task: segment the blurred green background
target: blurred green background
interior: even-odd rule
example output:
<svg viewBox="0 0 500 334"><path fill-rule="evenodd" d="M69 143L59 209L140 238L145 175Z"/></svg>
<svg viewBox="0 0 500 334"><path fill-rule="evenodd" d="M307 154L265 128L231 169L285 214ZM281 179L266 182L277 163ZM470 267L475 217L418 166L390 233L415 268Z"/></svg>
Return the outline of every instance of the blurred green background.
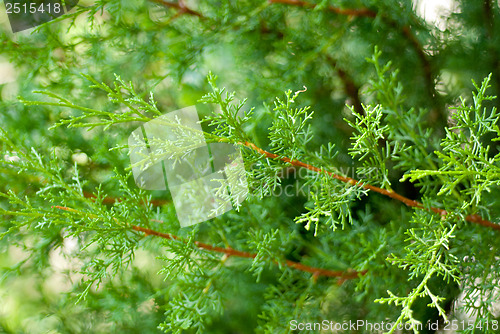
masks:
<svg viewBox="0 0 500 334"><path fill-rule="evenodd" d="M343 119L353 117L345 104L352 105L359 113L362 104L372 103L376 97L368 89L375 72L367 60L377 45L382 52L382 62L392 61L391 70L398 70L408 108L425 108L431 111L424 125L442 134L449 117L448 107L457 105L459 96L470 98L471 78L477 82L493 72L493 95L500 91L500 13L497 1L443 1L444 10L434 9L436 1L344 0L317 1L313 7L297 1L181 1L193 12L183 11L177 2L134 0L85 1L65 17L28 31L12 34L3 2L0 7L0 125L17 141L59 158L68 172L77 164L90 191L100 184L110 196L120 196L115 182L110 181L114 167L123 173L130 163L126 149L109 149L126 144L128 134L139 124L125 124L108 129L48 128L74 113L68 108L26 106L17 100L18 95L27 100L50 100L32 91L48 90L79 104L97 109L120 112L122 106L109 102L105 92L90 88L91 83L79 74L88 74L98 81L111 84L117 75L126 81L132 81L145 98L152 90L160 110L164 113L195 104L209 89L205 76L211 71L219 77L219 86L235 92L238 98L248 98L247 106L255 107L254 123L246 129L260 147L266 147L269 105L287 89L308 89L300 97L300 105L311 105L314 111L312 148L330 142L335 143L341 168L348 168L356 164L347 153L351 131ZM169 283L156 273L161 269L160 246L151 240L144 240L144 249L137 251L130 266L107 284L92 292L86 301L75 305L75 293L80 287L82 261L78 255L78 240L63 238L57 230L52 236L29 235L5 238L0 241L0 333L154 333L162 321ZM276 279L267 272L257 284L249 273L234 274L235 286L228 286L232 296L226 303L224 315L213 321L207 333L253 333L267 286ZM251 201L245 214L228 213L223 219L236 221L261 214L264 206L269 215L304 241L313 243L312 233L292 222L308 200L303 196L293 197L270 198L258 205ZM392 213L401 211L398 204L374 198L366 208L362 201L352 209L360 221L365 219L381 225L392 218ZM31 196L38 191L37 181L3 167L0 171L0 189ZM353 282L343 291L325 283L328 298L322 307L340 311L345 292L356 289ZM416 198L419 192L411 185L402 183L397 190L409 198ZM367 8L369 15L345 15L330 8L355 9ZM362 293L346 313L370 313L359 306L364 297ZM288 245L289 258L300 259L306 250ZM2 216L0 233L8 230L11 217ZM154 192L154 199L169 200L168 193ZM333 247L350 240L331 240ZM204 224L199 231L210 229Z"/></svg>

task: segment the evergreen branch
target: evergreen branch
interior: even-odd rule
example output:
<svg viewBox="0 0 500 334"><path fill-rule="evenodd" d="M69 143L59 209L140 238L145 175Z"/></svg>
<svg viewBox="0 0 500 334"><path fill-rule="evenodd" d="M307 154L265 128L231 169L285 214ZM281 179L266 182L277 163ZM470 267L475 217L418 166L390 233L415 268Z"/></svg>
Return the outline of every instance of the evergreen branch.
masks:
<svg viewBox="0 0 500 334"><path fill-rule="evenodd" d="M364 275L368 272L365 270L360 272L352 270L342 271L338 270L338 271L308 266L301 263L289 260L285 260L283 263L292 268L302 271L312 273L316 277L320 276L331 277L336 277L342 280L340 282L349 279L355 279L360 275ZM198 248L220 253L230 256L253 259L258 255L256 254L237 250L230 248L224 248L215 246L197 241L193 242ZM175 235L161 232L135 225L129 225L133 230L144 233L145 236L153 235L164 239L184 242L181 238ZM82 212L72 208L60 206L53 206L54 208L78 214L82 214ZM95 215L88 215L89 217ZM96 215L95 218L99 218Z"/></svg>
<svg viewBox="0 0 500 334"><path fill-rule="evenodd" d="M365 189L373 191L399 201L410 207L426 210L445 216L449 213L446 210L434 207L426 208L421 202L410 199L395 192L377 187L357 180L349 177L343 176L297 160L293 160L287 157L278 155L264 150L249 142L239 143L239 144L247 147L259 153L268 158L279 160L297 167L301 167L319 173L327 173L329 176L342 182L357 186ZM472 214L465 217L465 220L474 223L500 231L500 225L484 219L479 214Z"/></svg>
<svg viewBox="0 0 500 334"><path fill-rule="evenodd" d="M151 199L148 203L144 202L145 205L150 204L156 207L165 205L171 202L172 201L167 200L157 199ZM101 199L99 200L104 204L113 204L122 200L116 197L108 196ZM47 185L48 181L42 177L38 176L31 176L29 179L30 182L39 182L40 184ZM82 193L85 198L88 198L94 201L97 197L97 196L91 193L84 190ZM3 172L8 172L11 170L6 169L1 171Z"/></svg>
<svg viewBox="0 0 500 334"><path fill-rule="evenodd" d="M306 163L302 162L291 152L291 157L276 154L264 150L251 143L245 133L241 131L241 125L248 120L252 111L246 112L243 118L236 116L243 106L244 101L235 106L230 104L234 96L233 94L229 94L225 97L223 97L224 90L217 89L215 85L216 76L211 75L208 80L214 89L214 94L205 96L201 101L207 103L215 103L221 105L221 109L223 113L224 117L208 118L212 121L211 125L217 125L216 134L206 134L217 142L233 142L247 147L268 158L280 160L296 167L301 167L319 173L326 172L327 175L342 182L360 187L367 190L371 190L399 201L410 207L431 211L445 217L448 213L446 210L434 207L425 207L421 202L410 199L399 194L391 190L380 188L371 184L333 173ZM465 216L465 220L474 223L500 231L500 225L494 223L484 219L480 216L476 214ZM104 84L100 84L88 77L86 77L100 87L105 90L120 102L130 104L130 100L125 100L121 95ZM62 107L75 107L81 110L89 111L85 108L76 106L74 104L51 93L46 94L59 99ZM287 96L287 103L283 102L276 106L280 111L280 108L288 109L290 104L296 96L291 97L289 92ZM131 92L133 96L137 95L132 86L125 85L121 79L117 78L121 84L116 86L117 92L120 87L124 87ZM104 113L111 119L107 125L117 121L121 121L121 119L115 119L107 114L113 114L111 113L98 111L97 115ZM235 135L235 141L219 136L224 133L229 133ZM144 109L147 109L147 103L141 100L134 100L135 102L139 101ZM155 105L152 111L159 113ZM304 122L311 115L305 115ZM150 119L143 116L145 121ZM307 142L307 137L303 141ZM305 113L306 109L301 111ZM34 104L37 102L30 102Z"/></svg>

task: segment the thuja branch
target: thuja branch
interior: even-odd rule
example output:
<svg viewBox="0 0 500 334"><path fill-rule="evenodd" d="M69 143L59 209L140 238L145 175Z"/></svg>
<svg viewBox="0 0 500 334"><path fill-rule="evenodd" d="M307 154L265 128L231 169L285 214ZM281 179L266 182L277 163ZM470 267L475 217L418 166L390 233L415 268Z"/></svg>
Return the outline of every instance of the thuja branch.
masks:
<svg viewBox="0 0 500 334"><path fill-rule="evenodd" d="M287 266L305 272L311 273L316 277L318 276L333 277L339 278L341 282L348 279L354 279L361 275L365 275L368 271L353 271L355 270L339 271L308 266L301 263L289 260L286 260L282 262ZM236 250L232 248L224 248L204 243L198 241L194 241L194 245L198 248L231 256L254 259L258 254ZM150 235L169 240L174 240L184 242L181 238L175 235L161 232L140 226L127 224L132 229L142 233L146 236ZM60 206L54 206L54 208L78 214L83 214L83 212L72 208ZM87 216L91 216L95 218L99 218L96 215L86 214ZM115 222L120 223L116 218ZM161 223L163 221L156 221Z"/></svg>
<svg viewBox="0 0 500 334"><path fill-rule="evenodd" d="M284 162L289 163L294 166L304 168L319 173L326 173L331 177L345 183L348 183L354 186L362 187L362 188L373 191L399 201L410 207L427 210L445 216L449 213L446 210L434 207L426 208L422 203L403 196L395 192L380 188L357 180L352 178L336 174L318 167L299 161L295 160L266 151L249 142L239 143L261 154L267 158L280 160ZM480 216L476 214L465 216L465 220L474 223L500 231L500 225L494 223L484 219Z"/></svg>

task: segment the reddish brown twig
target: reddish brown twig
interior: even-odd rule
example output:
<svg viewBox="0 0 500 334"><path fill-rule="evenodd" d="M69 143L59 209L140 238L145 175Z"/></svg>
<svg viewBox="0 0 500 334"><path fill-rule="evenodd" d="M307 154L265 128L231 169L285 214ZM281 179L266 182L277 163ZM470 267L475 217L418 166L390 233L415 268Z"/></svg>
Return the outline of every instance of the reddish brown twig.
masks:
<svg viewBox="0 0 500 334"><path fill-rule="evenodd" d="M285 260L284 263L290 267L302 271L311 273L318 276L337 277L344 279L351 279L356 278L360 275L366 274L366 271L360 272L350 270L348 271L337 271L313 267L289 260ZM194 243L198 248L221 253L231 256L254 259L257 255L257 254L237 250L230 248L225 248L214 246L196 241ZM152 235L171 240L181 240L178 236L173 235L156 231L146 228L134 225L131 225L132 229L145 233L147 235Z"/></svg>
<svg viewBox="0 0 500 334"><path fill-rule="evenodd" d="M415 208L428 210L444 216L448 214L446 210L434 207L426 208L422 203L403 196L395 192L380 188L351 178L336 174L300 161L295 160L266 151L258 147L252 143L246 142L240 144L250 148L268 158L281 160L281 161L292 164L293 166L300 167L319 173L326 173L331 177L340 181L379 193L401 202L410 207L415 207ZM466 216L464 220L474 223L495 229L500 231L500 225L483 219L480 215L475 214Z"/></svg>
<svg viewBox="0 0 500 334"><path fill-rule="evenodd" d="M290 267L302 271L311 273L316 276L322 276L339 278L342 282L348 279L352 279L356 278L360 275L365 275L367 271L358 272L353 270L343 271L337 271L313 267L289 260L285 260L284 263ZM228 256L233 256L237 257L254 259L257 255L257 254L236 250L231 248L224 248L215 246L197 241L193 242L198 248L225 254ZM181 238L175 235L161 232L135 225L128 225L134 230L142 233L146 236L150 235L169 240L174 240L184 242ZM93 214L88 214L72 208L60 206L52 206L55 208L66 211L82 215L86 215L97 218L99 217Z"/></svg>

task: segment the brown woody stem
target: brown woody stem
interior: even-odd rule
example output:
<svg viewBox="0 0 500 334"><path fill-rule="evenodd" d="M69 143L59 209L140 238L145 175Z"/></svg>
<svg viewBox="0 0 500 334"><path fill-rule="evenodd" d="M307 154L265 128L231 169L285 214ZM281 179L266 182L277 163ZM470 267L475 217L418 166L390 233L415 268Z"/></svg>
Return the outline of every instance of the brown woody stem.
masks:
<svg viewBox="0 0 500 334"><path fill-rule="evenodd" d="M356 180L352 178L336 174L318 167L313 166L303 162L295 160L266 151L249 142L241 143L240 144L252 149L268 158L277 159L297 167L301 167L319 173L326 173L331 177L345 183L364 188L365 189L373 191L399 201L410 207L427 210L445 216L448 214L446 210L434 207L426 208L422 203L403 196L395 192L384 189ZM465 220L474 223L491 228L496 230L500 230L500 225L483 219L482 217L476 214L465 216Z"/></svg>
<svg viewBox="0 0 500 334"><path fill-rule="evenodd" d="M342 282L348 279L352 279L356 278L360 275L365 275L367 271L358 272L353 270L341 271L330 270L326 269L313 267L302 264L301 263L289 260L285 260L284 263L289 267L302 271L311 273L316 276L336 277L340 279ZM233 256L237 257L254 259L257 255L257 254L237 250L230 248L223 248L196 241L194 243L198 248L220 253L222 253L228 256ZM184 242L181 238L175 235L161 232L135 225L129 225L133 230L144 233L145 237L150 235L169 240L174 240ZM82 214L84 213L75 209L61 206L54 206L54 208L78 214ZM91 217L96 215L90 214Z"/></svg>

